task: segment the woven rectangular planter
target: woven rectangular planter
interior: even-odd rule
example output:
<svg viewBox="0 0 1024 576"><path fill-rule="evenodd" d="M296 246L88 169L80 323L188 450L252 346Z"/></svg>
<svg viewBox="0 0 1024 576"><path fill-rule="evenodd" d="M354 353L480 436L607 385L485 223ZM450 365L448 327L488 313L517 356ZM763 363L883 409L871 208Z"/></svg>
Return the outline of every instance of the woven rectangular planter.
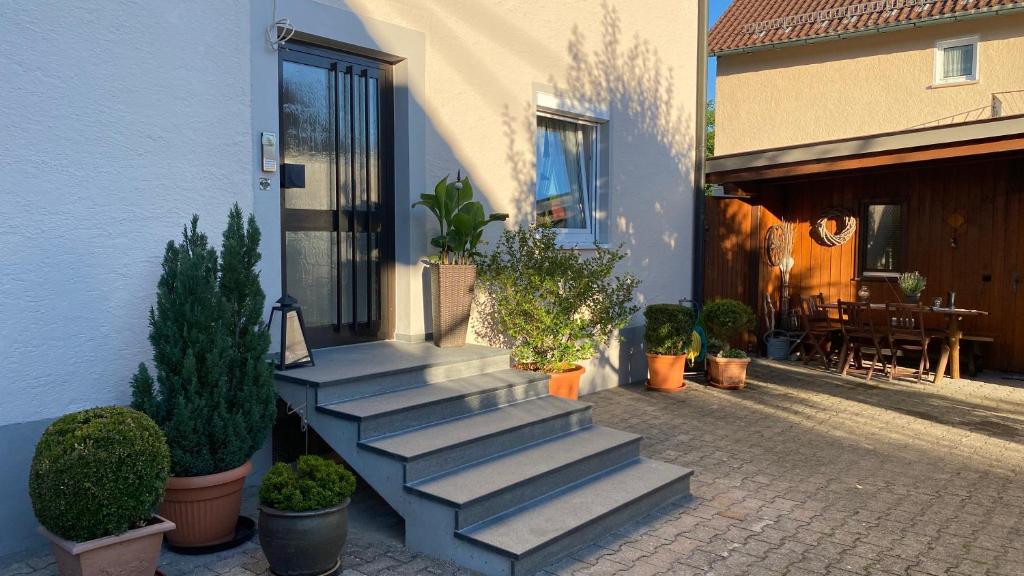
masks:
<svg viewBox="0 0 1024 576"><path fill-rule="evenodd" d="M460 265L431 263L430 268L431 302L432 309L433 341L437 347L460 347L465 345L473 298L473 289L476 278L476 267L472 265Z"/></svg>

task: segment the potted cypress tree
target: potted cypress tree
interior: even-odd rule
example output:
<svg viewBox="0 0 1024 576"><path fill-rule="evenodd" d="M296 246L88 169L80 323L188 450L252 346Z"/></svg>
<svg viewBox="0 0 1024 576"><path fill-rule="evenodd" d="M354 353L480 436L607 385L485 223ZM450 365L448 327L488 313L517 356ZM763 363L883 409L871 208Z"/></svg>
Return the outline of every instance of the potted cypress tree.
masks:
<svg viewBox="0 0 1024 576"><path fill-rule="evenodd" d="M272 573L283 576L314 576L338 572L340 568L340 554L347 538L348 524L348 505L356 483L354 475L340 464L319 456L303 455L295 465L276 463L264 478L260 488L259 540Z"/></svg>
<svg viewBox="0 0 1024 576"><path fill-rule="evenodd" d="M448 175L441 179L436 185L433 193L424 194L413 206L424 206L435 216L441 233L431 239L431 244L440 251L430 265L431 305L433 341L437 347L464 347L473 301L473 289L476 279L476 268L473 261L485 226L491 222L507 220L508 214L496 213L485 216L482 204L473 200L473 188L468 178L462 179L460 174L454 182L448 182Z"/></svg>
<svg viewBox="0 0 1024 576"><path fill-rule="evenodd" d="M66 415L53 422L45 431L36 447L29 478L29 491L34 511L41 525L40 532L50 540L60 574L67 576L103 576L113 574L153 574L157 567L163 534L175 527L174 523L154 514L169 474L170 457L163 433L146 414L125 407L100 407Z"/></svg>
<svg viewBox="0 0 1024 576"><path fill-rule="evenodd" d="M141 363L132 381L132 406L151 416L164 431L170 449L172 477L168 480L161 514L178 524L166 537L172 545L187 548L207 547L233 541L241 505L241 490L252 467L250 459L263 443L277 415L271 369L265 358L269 347L269 335L262 320L264 297L257 272L260 232L252 215L244 226L242 212L236 204L229 214L220 255L209 246L206 235L197 230L198 216L185 228L181 243L167 243L155 307L150 309L150 340L156 372L155 382L146 365Z"/></svg>
<svg viewBox="0 0 1024 576"><path fill-rule="evenodd" d="M556 231L548 226L505 231L493 252L479 259L480 282L484 290L479 302L482 309L480 335L494 344L511 347L513 358L519 368L550 374L549 391L553 395L576 399L584 369L578 362L593 357L599 348L607 343L615 331L624 328L638 308L632 302L639 280L631 274L615 275L615 267L625 256L624 251L599 248L585 259L577 251L558 248Z"/></svg>
<svg viewBox="0 0 1024 576"><path fill-rule="evenodd" d="M744 388L746 371L750 361L745 352L731 347L731 341L747 330L753 329L757 321L754 313L747 304L731 299L719 299L708 304L702 309L701 320L709 336L709 341L720 349L717 355L708 355L708 376L712 385L720 388L731 389Z"/></svg>
<svg viewBox="0 0 1024 576"><path fill-rule="evenodd" d="M645 333L645 340L649 377L647 384L649 390L665 392L679 392L687 386L684 377L686 359L693 340L695 320L695 313L692 308L677 304L651 304L646 307L644 314L646 322Z"/></svg>

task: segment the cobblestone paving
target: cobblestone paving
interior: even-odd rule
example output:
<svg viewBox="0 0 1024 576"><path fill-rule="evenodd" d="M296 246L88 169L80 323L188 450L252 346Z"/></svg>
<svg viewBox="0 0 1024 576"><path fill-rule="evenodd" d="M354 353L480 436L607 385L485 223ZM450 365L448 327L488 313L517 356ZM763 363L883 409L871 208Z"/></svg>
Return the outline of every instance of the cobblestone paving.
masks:
<svg viewBox="0 0 1024 576"><path fill-rule="evenodd" d="M644 455L696 469L692 500L666 507L547 568L542 574L622 574L795 575L1024 576L1024 382L993 377L989 383L961 381L932 386L906 382L864 381L804 370L794 364L760 361L751 366L747 390L728 392L693 384L680 395L660 395L635 387L617 388L584 398L594 404L596 422L645 435ZM457 567L407 552L394 535L360 531L355 521L343 560L346 576L412 574L469 574ZM243 576L268 573L258 546L254 541L239 549L207 557L185 557L164 552L162 569L169 576L189 574ZM56 574L51 558L41 556L0 567L0 576Z"/></svg>

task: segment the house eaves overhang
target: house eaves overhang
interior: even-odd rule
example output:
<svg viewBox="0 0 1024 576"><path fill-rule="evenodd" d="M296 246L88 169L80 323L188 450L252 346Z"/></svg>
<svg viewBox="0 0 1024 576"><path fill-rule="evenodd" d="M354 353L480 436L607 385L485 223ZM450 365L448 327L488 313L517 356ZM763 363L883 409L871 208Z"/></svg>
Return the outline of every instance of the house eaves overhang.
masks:
<svg viewBox="0 0 1024 576"><path fill-rule="evenodd" d="M876 34L886 33L958 21L963 21L1006 14L1012 12L1024 12L1024 2L1020 4L983 8L908 21L890 23L863 29L835 32L801 38L790 39L709 52L708 56L716 57L782 49L795 46L820 43Z"/></svg>
<svg viewBox="0 0 1024 576"><path fill-rule="evenodd" d="M1010 152L1024 151L1024 114L1008 117L958 124L879 134L861 137L738 153L714 157L708 160L706 178L712 184L731 184L845 171L953 158L960 158Z"/></svg>

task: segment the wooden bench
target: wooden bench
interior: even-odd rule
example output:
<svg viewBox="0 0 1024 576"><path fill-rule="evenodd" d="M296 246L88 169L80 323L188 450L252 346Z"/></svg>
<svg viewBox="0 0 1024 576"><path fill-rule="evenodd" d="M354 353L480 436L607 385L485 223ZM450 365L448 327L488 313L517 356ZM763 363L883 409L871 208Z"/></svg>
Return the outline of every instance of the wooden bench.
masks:
<svg viewBox="0 0 1024 576"><path fill-rule="evenodd" d="M977 359L981 357L981 346L986 343L991 343L995 341L995 336L988 334L970 334L964 333L960 339L963 342L971 342L971 351L967 354L968 370L969 375L973 377L977 374Z"/></svg>

